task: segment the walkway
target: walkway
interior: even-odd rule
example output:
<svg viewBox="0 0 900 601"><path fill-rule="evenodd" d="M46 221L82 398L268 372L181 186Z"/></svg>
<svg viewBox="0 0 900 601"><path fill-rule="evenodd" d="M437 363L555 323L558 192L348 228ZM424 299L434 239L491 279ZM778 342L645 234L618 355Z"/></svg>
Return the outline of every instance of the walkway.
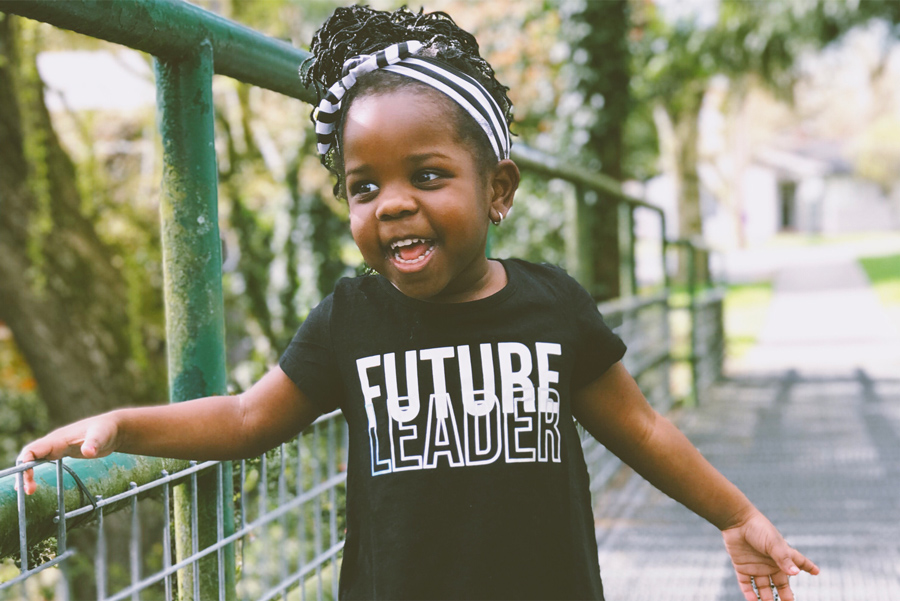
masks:
<svg viewBox="0 0 900 601"><path fill-rule="evenodd" d="M850 601L859 599L893 601L900 599L900 336L850 257L834 257L830 263L787 266L779 271L769 317L758 347L737 366L702 407L675 417L677 423L709 460L746 492L753 502L776 523L788 540L817 562L823 572L817 577L802 575L793 579L797 600ZM603 498L597 519L601 567L609 601L738 601L742 599L716 529L634 476Z"/></svg>

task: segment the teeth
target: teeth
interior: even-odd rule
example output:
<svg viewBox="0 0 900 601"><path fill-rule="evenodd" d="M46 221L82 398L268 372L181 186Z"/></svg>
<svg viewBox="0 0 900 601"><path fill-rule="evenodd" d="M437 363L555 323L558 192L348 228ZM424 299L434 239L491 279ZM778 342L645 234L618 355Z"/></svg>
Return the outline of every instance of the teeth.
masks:
<svg viewBox="0 0 900 601"><path fill-rule="evenodd" d="M411 264L417 263L422 261L430 255L434 249L434 242L428 239L416 238L408 238L395 241L390 244L391 252L395 260L402 263ZM421 244L429 246L420 256L412 259L403 259L400 252L404 248Z"/></svg>
<svg viewBox="0 0 900 601"><path fill-rule="evenodd" d="M391 249L394 250L405 247L417 244L422 244L426 243L426 240L417 238L410 238L396 241L391 244Z"/></svg>

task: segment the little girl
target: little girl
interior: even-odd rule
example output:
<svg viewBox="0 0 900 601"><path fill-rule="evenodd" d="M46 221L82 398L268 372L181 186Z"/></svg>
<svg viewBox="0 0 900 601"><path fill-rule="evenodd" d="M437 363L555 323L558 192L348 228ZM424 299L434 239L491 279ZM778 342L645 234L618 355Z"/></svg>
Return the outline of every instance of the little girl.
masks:
<svg viewBox="0 0 900 601"><path fill-rule="evenodd" d="M336 192L348 201L353 238L375 275L346 279L309 315L275 368L245 393L156 407L118 410L66 426L24 447L20 460L105 456L113 451L196 459L231 459L257 455L295 435L322 413L340 407L350 427L346 541L339 593L345 599L599 599L603 597L587 473L574 420L656 486L720 528L746 600L754 601L753 576L764 600L773 600L773 589L790 601L789 576L819 569L786 542L770 522L695 450L678 429L651 408L620 361L626 347L605 325L591 297L563 271L553 266L486 259L485 244L490 223L499 226L511 210L520 172L509 158L511 104L473 38L443 13L383 12L352 6L338 9L315 36L304 78L325 93L313 115L324 164L337 176ZM24 483L29 495L37 486L29 472Z"/></svg>

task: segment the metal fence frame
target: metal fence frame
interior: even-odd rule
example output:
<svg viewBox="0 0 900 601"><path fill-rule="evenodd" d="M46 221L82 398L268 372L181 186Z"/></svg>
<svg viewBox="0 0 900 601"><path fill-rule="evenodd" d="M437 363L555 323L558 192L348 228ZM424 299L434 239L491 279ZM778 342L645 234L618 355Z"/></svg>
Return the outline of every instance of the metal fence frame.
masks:
<svg viewBox="0 0 900 601"><path fill-rule="evenodd" d="M181 462L117 455L91 462L90 468L76 460L25 464L0 471L0 558L3 542L17 538L22 573L0 585L1 594L12 594L31 577L55 565L63 568L58 597L69 598L65 567L77 552L67 545L67 530L89 518L99 532L95 560L98 599L138 599L141 592L162 583L165 598L189 599L232 599L241 594L268 600L299 586L301 597L337 598L337 566L344 539L338 527L338 493L345 485L346 425L336 412L319 418L307 432L281 447L275 506L268 497L268 456L259 458L259 492L246 491L248 462ZM180 0L66 0L8 0L0 6L3 12L20 15L143 51L154 56L165 167L161 201L171 401L175 402L224 392L224 345L215 162L210 93L213 72L312 103L315 94L301 85L296 71L309 54ZM671 308L665 265L667 251L673 244L688 247L692 266L696 249L690 242L665 240L665 215L658 207L624 194L616 180L564 164L548 155L517 145L511 155L522 170L545 178L566 180L581 190L594 190L619 205L623 287L628 297L603 304L600 311L631 348L625 362L639 383L656 378L644 391L661 412L671 407L668 373L673 360L668 322ZM691 340L689 357L694 397L721 372L721 294L696 294L692 267L690 287ZM281 558L275 584L268 572L254 577L241 557L241 578L235 579L237 557L258 539L264 549L294 510L313 511L312 532L297 533L298 540L312 539L312 553L305 549L293 569ZM636 295L634 213L640 207L656 212L660 220L664 292L646 298ZM104 516L121 508L132 510L128 586L111 593L107 586ZM140 555L139 497L161 495L166 507L163 531L163 569L144 577ZM618 461L591 439L584 442L593 493L601 489L618 467ZM22 471L35 466L48 488L52 480L56 504L25 497L21 485ZM42 539L55 535L57 557L36 567L28 566L28 551L39 531ZM646 319L656 320L660 340L647 344L637 333L646 330ZM297 448L294 493L288 492L290 446ZM316 449L306 467L299 461L308 443ZM318 480L306 487L302 470L314 469ZM257 519L248 522L248 506L256 493ZM328 533L324 533L320 512L328 506ZM236 496L224 483L236 481L231 469L238 471ZM240 523L234 523L234 496L240 509ZM260 584L251 592L245 585L255 577ZM319 457L323 428L326 452ZM204 486L199 480L211 477L215 484ZM19 491L12 491L12 480L20 481ZM711 324L701 331L700 322Z"/></svg>
<svg viewBox="0 0 900 601"><path fill-rule="evenodd" d="M173 574L185 576L180 598L210 599L249 598L264 600L286 595L288 591L301 586L300 598L337 599L339 553L343 547L343 532L338 530L338 519L343 510L337 499L346 482L347 426L338 410L318 418L308 429L276 450L277 475L270 473L271 460L266 453L258 458L257 479L252 491L248 489L248 460L233 462L237 475L233 484L241 517L234 532L225 534L226 467L232 467L232 462L179 462L171 473L162 468L156 477L144 483L130 482L126 490L109 496L95 495L88 489L81 498L66 494L64 460L25 463L0 471L0 481L10 488L11 480L16 480L16 514L22 574L0 585L0 592L11 594L28 579L53 566L62 568L57 587L57 599L68 599L71 588L65 565L77 552L67 545L67 531L74 525L96 527L98 541L94 554L95 582L98 600L109 601L140 598L140 593L161 584L165 600L176 598ZM21 477L24 470L44 467L44 475L55 474L55 481L41 483L58 499L54 515L42 515L44 521L56 523L56 558L35 567L28 566L28 519ZM110 591L104 515L126 508L132 515L129 544L129 585ZM142 532L139 516L139 499L152 495L161 498L166 511L162 527L162 569L146 576L140 550ZM241 556L253 548L264 557L274 542L282 542L281 551L274 559L278 569L274 575L241 561L243 572L240 587L227 587L226 549L239 543ZM185 485L191 503L191 548L189 554L180 560L172 558L173 492L177 485ZM206 474L215 478L215 542L202 547L199 542L199 479ZM286 523L288 515L313 515L311 530L303 524L292 532L283 527L273 534L273 525ZM283 542L288 538L312 543L291 561ZM214 556L216 564L211 585L202 577L201 560ZM320 518L324 510L328 514L327 527ZM269 495L270 484L276 489L274 500ZM290 464L291 450L296 452L296 462ZM75 486L87 488L83 483L74 482ZM31 517L32 527L40 525ZM20 588L20 598L28 597Z"/></svg>

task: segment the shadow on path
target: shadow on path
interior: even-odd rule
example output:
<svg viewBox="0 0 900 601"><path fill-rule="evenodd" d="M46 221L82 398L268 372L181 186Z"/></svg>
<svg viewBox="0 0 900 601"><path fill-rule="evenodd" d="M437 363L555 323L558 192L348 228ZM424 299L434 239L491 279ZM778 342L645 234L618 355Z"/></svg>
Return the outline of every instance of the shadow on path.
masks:
<svg viewBox="0 0 900 601"><path fill-rule="evenodd" d="M900 330L878 301L852 251L836 247L817 254L771 257L775 275L773 300L757 346L740 361L729 363L729 378L714 386L701 406L674 416L674 421L709 460L732 481L776 524L787 540L816 562L822 570L819 576L800 575L792 580L797 600L900 601ZM610 601L741 601L742 597L717 529L635 476L625 474L619 487L606 491L595 512L603 582Z"/></svg>
<svg viewBox="0 0 900 601"><path fill-rule="evenodd" d="M778 377L739 377L725 381L715 389L708 403L675 419L701 452L745 493L775 523L790 542L816 561L822 571L818 577L802 575L792 580L797 600L900 600L900 379L872 379L863 369L848 377L802 377L792 369ZM622 487L607 494L597 511L601 567L608 599L615 601L668 601L681 600L738 601L742 599L717 530L635 476Z"/></svg>
<svg viewBox="0 0 900 601"><path fill-rule="evenodd" d="M709 460L732 481L777 525L789 542L813 559L822 568L819 576L800 575L792 580L797 600L900 601L900 333L875 296L853 255L836 254L816 263L783 265L776 276L771 310L757 346L740 361L729 364L731 377L713 387L702 406L675 415L674 421ZM742 597L717 530L637 477L625 477L622 485L605 493L596 510L600 563L608 599L612 601L741 601Z"/></svg>

